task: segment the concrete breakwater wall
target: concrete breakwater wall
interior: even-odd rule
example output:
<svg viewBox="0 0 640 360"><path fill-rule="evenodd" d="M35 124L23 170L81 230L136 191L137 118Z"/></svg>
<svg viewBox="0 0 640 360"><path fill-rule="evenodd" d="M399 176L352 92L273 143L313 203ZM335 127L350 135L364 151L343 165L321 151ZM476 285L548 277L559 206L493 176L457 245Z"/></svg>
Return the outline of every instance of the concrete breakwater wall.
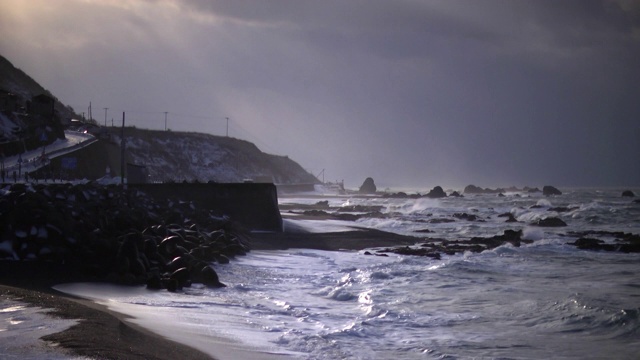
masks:
<svg viewBox="0 0 640 360"><path fill-rule="evenodd" d="M161 184L133 184L127 185L133 189L137 189L157 199L174 199L180 201L191 201L199 208L209 210L216 216L227 216L250 230L282 232L282 219L279 211L277 193L275 185L263 183L163 183Z"/></svg>

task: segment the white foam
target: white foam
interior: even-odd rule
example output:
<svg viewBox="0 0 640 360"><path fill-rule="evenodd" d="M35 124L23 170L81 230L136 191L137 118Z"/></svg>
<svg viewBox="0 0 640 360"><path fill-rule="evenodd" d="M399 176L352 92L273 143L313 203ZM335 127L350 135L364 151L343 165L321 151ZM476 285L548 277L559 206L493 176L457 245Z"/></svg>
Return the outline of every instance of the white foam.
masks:
<svg viewBox="0 0 640 360"><path fill-rule="evenodd" d="M283 222L285 231L293 230L294 231L303 231L313 233L338 232L353 231L353 222L342 221L338 220L312 220L290 219L284 219Z"/></svg>
<svg viewBox="0 0 640 360"><path fill-rule="evenodd" d="M523 233L522 238L528 240L540 240L544 238L544 233L543 229L536 227L527 227L523 229Z"/></svg>
<svg viewBox="0 0 640 360"><path fill-rule="evenodd" d="M552 206L551 202L547 199L539 199L536 204L537 206L546 207L550 207Z"/></svg>
<svg viewBox="0 0 640 360"><path fill-rule="evenodd" d="M293 354L274 348L262 332L247 325L249 319L236 311L234 304L226 304L223 298L207 297L205 302L202 297L202 293L196 286L192 295L147 290L143 287L129 287L107 284L85 283L55 285L56 290L89 299L106 306L111 310L132 316L133 318L126 320L144 327L160 335L202 351L220 360L231 359L278 359L291 357ZM215 311L211 311L211 306L215 306Z"/></svg>

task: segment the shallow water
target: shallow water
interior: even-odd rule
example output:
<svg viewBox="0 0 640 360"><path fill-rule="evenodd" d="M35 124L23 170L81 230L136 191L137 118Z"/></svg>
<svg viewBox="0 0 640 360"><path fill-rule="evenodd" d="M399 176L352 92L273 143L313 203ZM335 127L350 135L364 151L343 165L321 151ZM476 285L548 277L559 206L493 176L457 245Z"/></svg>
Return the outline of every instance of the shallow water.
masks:
<svg viewBox="0 0 640 360"><path fill-rule="evenodd" d="M455 199L429 200L328 198L332 207L347 204L383 205L390 218L358 220L358 225L415 235L414 230L428 228L433 231L429 236L454 239L499 234L506 229L522 229L535 243L518 248L508 245L478 254L459 254L436 260L419 257L391 255L387 257L365 256L362 252L333 252L299 249L284 251L255 251L216 269L228 288L210 289L196 285L183 293L151 292L141 288L120 289L88 284L61 289L97 299L118 310L135 315L141 324L220 357L209 339L227 338L237 349L249 348L265 357L332 359L498 358L559 359L606 358L637 359L640 352L640 254L629 254L583 251L568 244L567 231L586 230L604 230L640 233L640 205L619 197L619 191L581 190L552 198L481 195ZM458 221L441 224L425 223L430 218L447 217L460 212L477 214L484 222ZM569 224L564 228L535 228L527 224L545 216L559 216ZM510 211L521 223L507 224L496 215ZM562 214L548 209L560 206L572 208ZM305 221L294 221L299 226L305 226Z"/></svg>
<svg viewBox="0 0 640 360"><path fill-rule="evenodd" d="M13 299L1 298L0 303L0 359L58 360L66 359L81 360L86 360L85 357L72 356L64 349L53 343L40 340L43 336L63 331L76 324L76 320L61 319L46 315L47 309L32 306Z"/></svg>

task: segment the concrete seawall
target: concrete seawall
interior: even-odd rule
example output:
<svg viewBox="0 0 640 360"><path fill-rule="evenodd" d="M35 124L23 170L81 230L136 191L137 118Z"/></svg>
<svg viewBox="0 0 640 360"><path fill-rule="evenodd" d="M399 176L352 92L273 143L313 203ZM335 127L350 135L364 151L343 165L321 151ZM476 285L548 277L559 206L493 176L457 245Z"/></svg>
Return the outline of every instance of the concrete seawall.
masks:
<svg viewBox="0 0 640 360"><path fill-rule="evenodd" d="M128 184L131 189L138 189L157 199L174 199L184 201L192 201L199 207L210 210L217 216L227 216L243 225L249 230L260 231L270 231L281 232L283 228L281 215L279 211L277 193L275 185L264 183L164 183L160 184Z"/></svg>

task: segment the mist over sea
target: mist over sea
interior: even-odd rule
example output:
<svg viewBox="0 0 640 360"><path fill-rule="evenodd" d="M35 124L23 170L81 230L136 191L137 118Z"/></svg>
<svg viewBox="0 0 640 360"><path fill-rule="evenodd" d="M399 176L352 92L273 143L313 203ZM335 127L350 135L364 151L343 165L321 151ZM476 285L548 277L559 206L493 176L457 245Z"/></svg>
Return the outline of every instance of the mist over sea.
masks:
<svg viewBox="0 0 640 360"><path fill-rule="evenodd" d="M210 353L220 359L252 356L245 351L255 351L261 358L339 359L430 359L434 358L573 359L596 358L637 359L640 352L640 254L581 250L567 243L575 241L569 233L589 230L640 234L640 204L620 196L623 189L563 189L563 196L544 197L539 193L508 193L503 197L492 195L467 195L463 198L421 199L361 198L329 195L280 199L281 203L307 205L326 199L331 206L365 205L382 207L385 218L362 218L354 223L331 220L313 221L293 218L285 221L313 231L334 231L352 224L401 234L454 240L501 234L507 229L523 230L523 237L534 241L519 247L505 245L480 253L443 254L441 259L390 254L386 257L364 255L364 251L325 251L302 249L279 251L254 251L225 265L216 265L216 271L228 287L217 290L195 285L181 293L152 292L142 288L123 288L110 285L85 284L63 285L58 289L94 299L118 311L134 315L134 321L159 333ZM529 226L536 220L551 216L563 219L567 227L549 228ZM448 218L457 213L475 214L480 221L428 222L435 218ZM510 212L519 222L509 223L497 215ZM218 347L224 341L231 350L221 354ZM615 244L615 236L598 236L604 240ZM429 234L415 233L428 228Z"/></svg>

